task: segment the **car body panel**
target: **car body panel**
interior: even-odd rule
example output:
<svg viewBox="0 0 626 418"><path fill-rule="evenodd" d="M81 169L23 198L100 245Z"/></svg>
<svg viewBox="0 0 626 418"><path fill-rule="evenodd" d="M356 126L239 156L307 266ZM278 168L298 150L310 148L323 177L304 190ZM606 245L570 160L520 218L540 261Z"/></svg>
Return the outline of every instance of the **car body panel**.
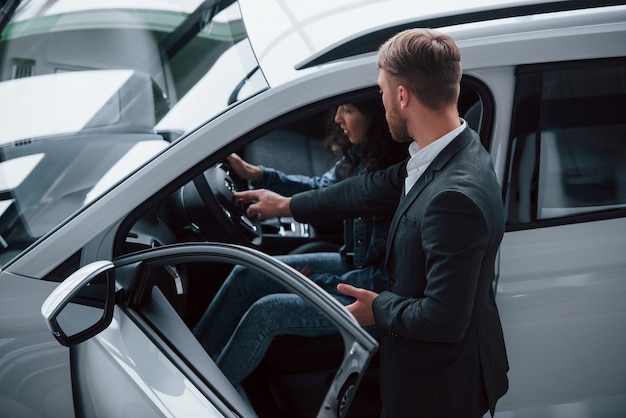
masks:
<svg viewBox="0 0 626 418"><path fill-rule="evenodd" d="M103 332L76 349L75 369L79 376L81 398L86 410L94 416L104 417L125 415L130 411L137 416L169 416L173 417L187 415L196 416L219 417L228 416L223 414L212 404L165 354L159 350L137 325L116 308L112 324Z"/></svg>
<svg viewBox="0 0 626 418"><path fill-rule="evenodd" d="M2 271L0 282L0 351L0 408L8 416L38 416L54 418L61 418L74 415L73 403L66 401L71 398L71 384L69 351L54 340L41 318L33 315L34 310L40 310L45 299L59 284L38 280L31 280Z"/></svg>
<svg viewBox="0 0 626 418"><path fill-rule="evenodd" d="M498 404L498 410L505 411L531 406L551 405L541 412L553 411L559 416L567 416L575 410L575 416L588 417L603 416L603 409L612 410L616 405L623 407L626 401L626 364L614 361L626 350L626 335L623 331L623 325L626 321L626 292L624 247L626 249L626 218L615 219L519 231L507 231L501 244L497 301L502 320L510 366L510 390Z"/></svg>
<svg viewBox="0 0 626 418"><path fill-rule="evenodd" d="M295 68L301 61L309 58L334 45L339 45L359 36L364 36L379 29L418 22L464 14L475 14L473 19L480 20L480 12L498 9L516 9L550 3L557 8L570 2L512 1L442 1L423 4L409 0L369 1L354 0L347 2L319 1L313 5L296 2L291 3L277 2L268 4L245 0L241 2L242 12L245 16L246 27L264 73L271 86L277 86L311 71L311 69L299 70ZM483 44L484 36L509 34L520 42L520 38L541 39L547 36L546 29L560 26L554 20L560 20L563 29L572 27L572 15L576 18L575 26L593 24L596 11L587 9L565 12L558 12L537 18L522 16L451 26L427 24L428 27L437 27L453 36L461 46L466 36L456 34L468 28L473 32L467 37ZM541 50L550 51L548 43L539 49L517 45L517 49L511 49L506 46L500 47L499 42L496 51L487 55L502 63L499 57L500 53L522 58ZM617 6L613 12L614 22L623 23L618 13L623 13L624 7ZM467 56L484 66L483 56L468 53ZM608 8L604 8L600 22L605 22ZM615 44L593 43L612 49ZM265 19L272 15L272 25L268 26ZM472 66L473 60L463 66ZM290 59L286 66L285 59ZM577 30L571 34L579 34Z"/></svg>

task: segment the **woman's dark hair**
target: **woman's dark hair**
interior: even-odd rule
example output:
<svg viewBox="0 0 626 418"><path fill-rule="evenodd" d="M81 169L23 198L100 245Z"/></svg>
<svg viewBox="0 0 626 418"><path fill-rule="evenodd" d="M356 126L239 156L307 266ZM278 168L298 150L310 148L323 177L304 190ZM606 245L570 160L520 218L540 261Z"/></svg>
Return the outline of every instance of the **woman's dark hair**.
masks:
<svg viewBox="0 0 626 418"><path fill-rule="evenodd" d="M368 172L379 170L406 159L408 155L408 144L398 142L392 139L385 117L385 110L380 97L373 99L349 103L357 108L360 113L364 115L368 125L366 131L366 139L359 145L361 153L353 153L349 151L356 145L350 142L334 119L336 112L336 108L329 111L328 120L328 135L326 139L326 149L336 156L340 152L343 159L337 167L336 175L341 179L354 175L358 166L363 163Z"/></svg>

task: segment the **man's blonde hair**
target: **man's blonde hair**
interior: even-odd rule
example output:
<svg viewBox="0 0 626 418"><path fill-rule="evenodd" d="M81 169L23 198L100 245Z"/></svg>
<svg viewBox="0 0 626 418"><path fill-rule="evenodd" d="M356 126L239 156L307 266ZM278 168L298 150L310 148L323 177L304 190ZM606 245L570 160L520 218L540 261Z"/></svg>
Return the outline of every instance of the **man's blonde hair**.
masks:
<svg viewBox="0 0 626 418"><path fill-rule="evenodd" d="M436 110L452 104L456 105L460 89L460 82L462 74L460 52L454 40L448 35L429 29L420 29L404 30L391 38L380 47L377 63L379 68L388 73L396 83L406 86L418 99L422 104L431 109Z"/></svg>

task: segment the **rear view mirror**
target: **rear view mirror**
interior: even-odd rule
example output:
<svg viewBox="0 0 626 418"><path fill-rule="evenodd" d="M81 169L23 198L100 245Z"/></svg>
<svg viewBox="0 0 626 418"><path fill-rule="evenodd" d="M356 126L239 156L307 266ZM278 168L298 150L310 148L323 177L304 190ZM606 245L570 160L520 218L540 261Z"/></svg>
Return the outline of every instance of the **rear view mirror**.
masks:
<svg viewBox="0 0 626 418"><path fill-rule="evenodd" d="M111 261L99 261L87 265L78 270L61 283L48 297L43 304L41 312L54 337L62 344L69 347L80 343L96 335L108 327L112 319L115 297L114 278L110 273L114 266Z"/></svg>

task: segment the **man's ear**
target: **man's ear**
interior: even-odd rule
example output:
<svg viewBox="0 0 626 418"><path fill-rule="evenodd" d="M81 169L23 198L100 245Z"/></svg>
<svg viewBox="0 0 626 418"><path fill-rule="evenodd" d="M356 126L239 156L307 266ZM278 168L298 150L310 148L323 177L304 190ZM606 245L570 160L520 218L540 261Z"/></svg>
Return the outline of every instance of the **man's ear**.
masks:
<svg viewBox="0 0 626 418"><path fill-rule="evenodd" d="M408 107L410 100L410 93L408 89L404 86L400 84L397 88L398 97L399 103L399 107L402 111Z"/></svg>

